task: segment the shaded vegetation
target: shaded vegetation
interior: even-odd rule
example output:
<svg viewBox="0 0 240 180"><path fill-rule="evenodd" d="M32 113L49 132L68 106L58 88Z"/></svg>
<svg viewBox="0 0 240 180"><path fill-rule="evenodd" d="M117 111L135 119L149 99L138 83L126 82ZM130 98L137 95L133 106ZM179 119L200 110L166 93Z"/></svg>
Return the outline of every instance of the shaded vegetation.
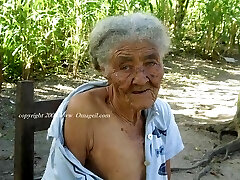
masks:
<svg viewBox="0 0 240 180"><path fill-rule="evenodd" d="M3 80L2 73L5 81L14 82L23 79L39 79L52 74L70 74L77 75L79 67L84 68L89 65L88 46L88 36L96 22L105 17L114 15L125 14L139 11L151 13L158 17L169 29L173 41L172 50L175 53L184 52L197 54L204 58L219 59L222 55L238 54L240 47L240 0L201 0L197 1L189 0L101 0L97 1L93 0L33 0L2 0L0 4L0 59L2 66L0 73L0 84Z"/></svg>

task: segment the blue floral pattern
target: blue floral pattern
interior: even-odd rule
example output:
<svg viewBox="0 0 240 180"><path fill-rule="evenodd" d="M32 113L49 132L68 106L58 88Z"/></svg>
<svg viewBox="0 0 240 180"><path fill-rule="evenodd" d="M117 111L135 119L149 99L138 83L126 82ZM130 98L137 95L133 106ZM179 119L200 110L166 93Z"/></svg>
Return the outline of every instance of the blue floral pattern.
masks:
<svg viewBox="0 0 240 180"><path fill-rule="evenodd" d="M159 155L163 155L164 153L164 146L162 145L158 148L160 149L155 149L156 155L156 157L159 157Z"/></svg>
<svg viewBox="0 0 240 180"><path fill-rule="evenodd" d="M158 139L159 137L160 139L161 135L166 136L167 134L167 130L164 130L158 129L156 126L154 130L152 133L152 134L157 136Z"/></svg>
<svg viewBox="0 0 240 180"><path fill-rule="evenodd" d="M164 175L163 176L167 175L166 168L166 163L162 163L158 171L159 176L160 175Z"/></svg>

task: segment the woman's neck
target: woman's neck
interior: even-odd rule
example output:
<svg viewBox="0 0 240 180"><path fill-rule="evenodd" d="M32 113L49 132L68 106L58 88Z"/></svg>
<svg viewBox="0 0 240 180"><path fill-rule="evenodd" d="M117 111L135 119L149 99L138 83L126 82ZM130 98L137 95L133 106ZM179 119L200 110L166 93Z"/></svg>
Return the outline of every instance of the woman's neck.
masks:
<svg viewBox="0 0 240 180"><path fill-rule="evenodd" d="M123 98L125 97L119 98L117 95L117 93L112 85L106 87L108 94L109 99L109 103L113 111L117 116L124 121L128 122L130 124L134 125L138 122L137 121L141 119L141 110L137 110L132 107L129 101Z"/></svg>

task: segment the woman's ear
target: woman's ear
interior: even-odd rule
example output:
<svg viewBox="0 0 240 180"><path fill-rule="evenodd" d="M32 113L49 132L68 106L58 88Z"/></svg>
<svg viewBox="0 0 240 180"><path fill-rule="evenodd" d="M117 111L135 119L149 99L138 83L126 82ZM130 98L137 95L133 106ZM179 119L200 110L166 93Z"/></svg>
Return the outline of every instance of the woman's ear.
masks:
<svg viewBox="0 0 240 180"><path fill-rule="evenodd" d="M102 66L100 66L100 70L99 70L104 77L105 78L108 80L108 74L106 68Z"/></svg>
<svg viewBox="0 0 240 180"><path fill-rule="evenodd" d="M108 68L103 68L102 72L101 70L103 77L104 75L104 79L105 77L110 85L112 78L111 77L112 73L110 72Z"/></svg>
<svg viewBox="0 0 240 180"><path fill-rule="evenodd" d="M102 66L100 66L100 71L105 77L105 68Z"/></svg>

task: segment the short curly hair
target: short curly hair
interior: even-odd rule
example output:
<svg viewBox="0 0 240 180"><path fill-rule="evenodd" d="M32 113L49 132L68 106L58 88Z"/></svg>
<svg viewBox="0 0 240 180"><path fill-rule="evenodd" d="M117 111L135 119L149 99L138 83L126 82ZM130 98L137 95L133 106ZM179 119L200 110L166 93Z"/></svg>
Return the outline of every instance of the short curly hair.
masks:
<svg viewBox="0 0 240 180"><path fill-rule="evenodd" d="M147 40L154 44L158 49L161 60L165 56L169 49L170 44L170 40L169 36L167 32L167 28L162 24L160 20L153 16L148 14L138 13L134 13L126 16L114 16L108 17L98 22L90 35L90 40L89 44L90 54L95 69L100 70L103 66L105 70L108 65L108 62L113 51L121 42L126 41Z"/></svg>

